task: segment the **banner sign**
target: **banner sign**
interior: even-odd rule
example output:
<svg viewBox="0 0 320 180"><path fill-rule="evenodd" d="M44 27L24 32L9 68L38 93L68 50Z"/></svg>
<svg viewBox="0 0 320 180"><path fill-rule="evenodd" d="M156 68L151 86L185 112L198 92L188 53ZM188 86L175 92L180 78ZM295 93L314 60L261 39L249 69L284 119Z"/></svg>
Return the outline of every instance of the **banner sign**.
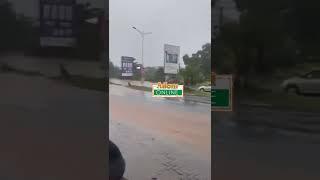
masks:
<svg viewBox="0 0 320 180"><path fill-rule="evenodd" d="M76 41L76 27L77 23L76 16L77 15L76 10L76 0L40 0L40 41L40 45L44 47L49 46L71 47L75 45Z"/></svg>
<svg viewBox="0 0 320 180"><path fill-rule="evenodd" d="M125 77L129 77L133 76L133 62L135 59L136 58L123 56L121 58L121 66L122 76Z"/></svg>

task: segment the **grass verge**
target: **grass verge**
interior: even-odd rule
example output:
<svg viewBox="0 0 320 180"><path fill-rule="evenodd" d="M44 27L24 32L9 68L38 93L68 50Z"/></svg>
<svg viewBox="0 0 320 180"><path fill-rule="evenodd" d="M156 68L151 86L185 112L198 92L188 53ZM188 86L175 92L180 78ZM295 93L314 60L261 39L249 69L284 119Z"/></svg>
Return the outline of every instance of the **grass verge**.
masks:
<svg viewBox="0 0 320 180"><path fill-rule="evenodd" d="M196 96L209 97L211 97L211 93L209 92L204 92L193 90L189 90L185 89L185 94Z"/></svg>
<svg viewBox="0 0 320 180"><path fill-rule="evenodd" d="M0 66L0 72L6 73L10 73L10 72L23 75L30 76L45 76L39 72L33 71L28 71L14 68L7 64L3 63Z"/></svg>
<svg viewBox="0 0 320 180"><path fill-rule="evenodd" d="M84 89L94 90L99 91L106 91L106 86L107 82L106 82L105 78L94 78L86 77L78 75L74 75L67 79L60 76L58 77L46 77L52 80L58 81L62 81L67 84ZM28 71L14 68L7 64L0 64L0 72L7 73L14 73L23 75L28 76L36 76L45 77L45 75L39 72L32 71Z"/></svg>
<svg viewBox="0 0 320 180"><path fill-rule="evenodd" d="M68 79L66 79L63 81L73 86L78 87L84 89L100 91L107 91L106 85L107 83L105 79L106 78L96 78L86 77L78 75L73 75L75 76L72 76Z"/></svg>
<svg viewBox="0 0 320 180"><path fill-rule="evenodd" d="M127 87L135 90L138 90L151 92L152 90L153 89L149 87L139 86L132 85Z"/></svg>

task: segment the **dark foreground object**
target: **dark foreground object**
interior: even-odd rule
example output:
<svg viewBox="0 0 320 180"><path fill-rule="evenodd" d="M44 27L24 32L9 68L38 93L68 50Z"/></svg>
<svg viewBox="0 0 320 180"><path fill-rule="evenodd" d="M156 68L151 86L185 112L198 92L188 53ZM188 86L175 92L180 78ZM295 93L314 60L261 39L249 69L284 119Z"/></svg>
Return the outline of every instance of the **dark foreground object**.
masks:
<svg viewBox="0 0 320 180"><path fill-rule="evenodd" d="M109 174L109 179L112 180L121 180L123 176L125 169L125 162L119 149L114 143L109 140L109 167L110 169Z"/></svg>

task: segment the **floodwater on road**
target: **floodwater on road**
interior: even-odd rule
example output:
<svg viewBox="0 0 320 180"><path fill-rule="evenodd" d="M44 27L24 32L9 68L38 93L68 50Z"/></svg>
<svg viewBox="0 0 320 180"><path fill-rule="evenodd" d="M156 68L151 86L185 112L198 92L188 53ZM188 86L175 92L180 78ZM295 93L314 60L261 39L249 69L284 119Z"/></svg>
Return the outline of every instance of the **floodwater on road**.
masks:
<svg viewBox="0 0 320 180"><path fill-rule="evenodd" d="M110 85L109 96L109 113L110 111L109 134L110 138L119 146L127 161L127 169L126 174L129 179L150 179L154 177L161 179L171 180L180 179L211 179L211 110L209 105L199 104L188 104L178 101L172 101L160 98L151 98L151 93L134 90L120 86L116 86Z"/></svg>

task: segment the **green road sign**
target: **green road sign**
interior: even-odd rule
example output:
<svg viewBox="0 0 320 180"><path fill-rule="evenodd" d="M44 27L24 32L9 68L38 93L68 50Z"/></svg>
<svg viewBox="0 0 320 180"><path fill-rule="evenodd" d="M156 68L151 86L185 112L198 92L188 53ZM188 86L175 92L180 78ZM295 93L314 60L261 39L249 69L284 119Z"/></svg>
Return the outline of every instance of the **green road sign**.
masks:
<svg viewBox="0 0 320 180"><path fill-rule="evenodd" d="M215 84L212 88L211 93L211 102L212 110L215 111L232 111L232 76L230 75L217 75L216 77Z"/></svg>

